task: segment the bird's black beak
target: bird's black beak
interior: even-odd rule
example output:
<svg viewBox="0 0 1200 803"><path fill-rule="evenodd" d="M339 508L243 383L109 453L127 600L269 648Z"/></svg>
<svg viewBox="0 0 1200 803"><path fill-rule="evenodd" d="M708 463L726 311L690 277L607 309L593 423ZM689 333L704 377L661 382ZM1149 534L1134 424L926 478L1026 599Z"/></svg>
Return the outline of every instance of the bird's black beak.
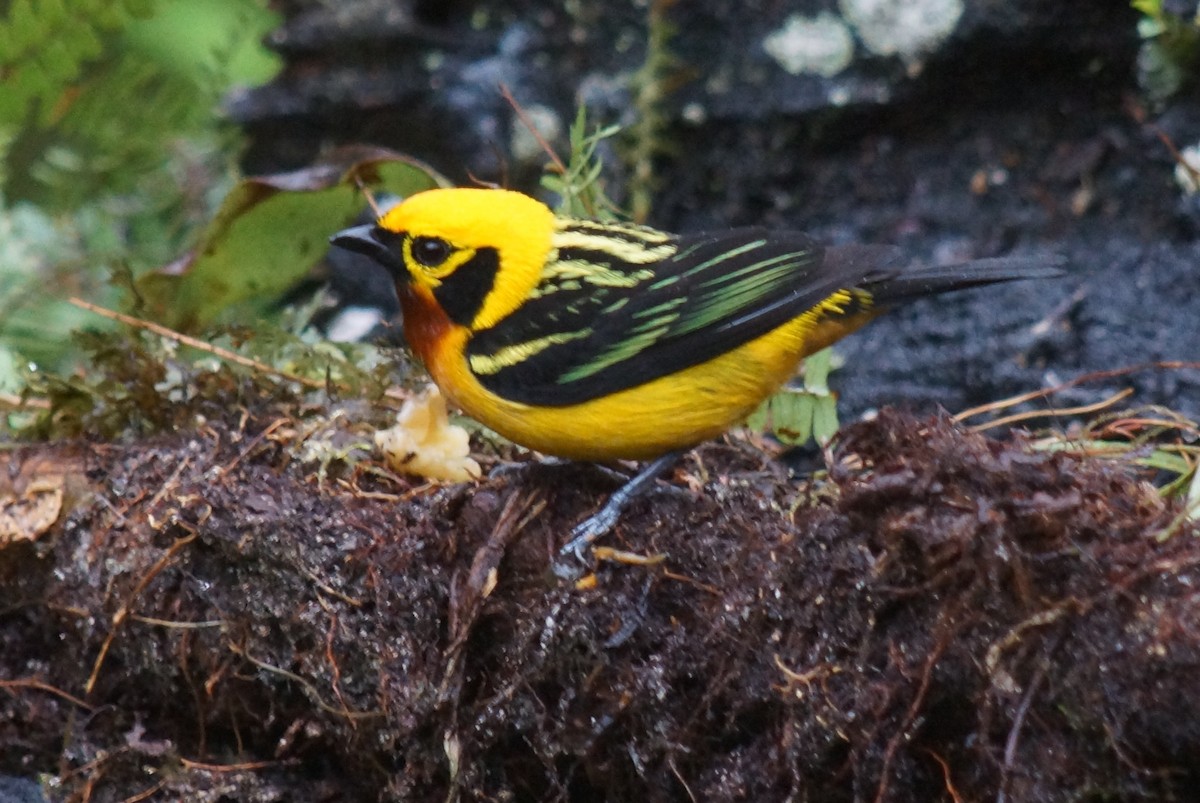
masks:
<svg viewBox="0 0 1200 803"><path fill-rule="evenodd" d="M401 252L403 237L373 224L365 224L343 230L330 237L331 245L367 256L386 268L397 281L407 279L407 273Z"/></svg>

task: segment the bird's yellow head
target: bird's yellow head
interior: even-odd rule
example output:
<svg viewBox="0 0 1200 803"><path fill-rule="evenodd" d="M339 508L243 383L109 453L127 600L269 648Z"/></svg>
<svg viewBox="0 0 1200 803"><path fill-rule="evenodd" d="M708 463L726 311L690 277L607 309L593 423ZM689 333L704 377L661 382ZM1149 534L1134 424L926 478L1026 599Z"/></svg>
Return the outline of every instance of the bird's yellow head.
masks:
<svg viewBox="0 0 1200 803"><path fill-rule="evenodd" d="M472 329L487 328L521 305L537 282L551 251L555 216L543 203L521 193L496 189L462 188L430 190L411 196L386 213L377 224L357 227L337 234L332 243L370 256L390 270L399 287L407 286L428 292L453 322Z"/></svg>

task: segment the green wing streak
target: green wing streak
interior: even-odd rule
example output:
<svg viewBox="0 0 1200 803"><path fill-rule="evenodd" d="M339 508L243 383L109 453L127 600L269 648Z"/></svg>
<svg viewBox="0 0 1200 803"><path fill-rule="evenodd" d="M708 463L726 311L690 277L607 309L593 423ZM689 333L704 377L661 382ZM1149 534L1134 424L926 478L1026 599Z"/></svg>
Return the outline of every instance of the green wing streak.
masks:
<svg viewBox="0 0 1200 803"><path fill-rule="evenodd" d="M726 318L735 316L752 309L762 301L771 301L778 297L781 289L787 291L790 278L794 281L797 268L803 267L813 259L813 251L797 251L782 254L750 265L735 272L701 283L708 290L681 321L677 331L680 335L702 330Z"/></svg>
<svg viewBox="0 0 1200 803"><path fill-rule="evenodd" d="M648 318L627 329L624 337L612 343L597 357L561 374L559 384L575 382L619 365L653 349L658 343L701 333L719 322L751 312L755 307L775 300L795 282L796 271L814 259L812 249L786 252L739 266L725 272L730 260L737 260L765 247L768 241L760 239L732 249L664 279L658 279L644 291L649 298L667 292L679 292L685 283L695 290L633 313L635 319ZM680 257L667 262L680 264Z"/></svg>
<svg viewBox="0 0 1200 803"><path fill-rule="evenodd" d="M557 247L560 261L546 266L543 291L491 329L475 333L467 347L472 369L487 389L506 398L534 405L564 406L602 397L691 367L728 352L802 314L840 288L846 277L830 275L823 263L823 250L802 234L784 233L768 237L762 229L742 229L714 235L687 235L668 241L636 229L606 234L603 229L567 226ZM560 267L568 260L573 271L590 263L600 283ZM581 288L566 285L579 278Z"/></svg>
<svg viewBox="0 0 1200 803"><path fill-rule="evenodd" d="M760 239L729 250L685 270L670 273L647 287L648 291L655 291L701 274L728 260L736 258L746 253L762 247L766 244L766 240ZM666 263L685 264L702 247L698 245L687 249L670 259Z"/></svg>

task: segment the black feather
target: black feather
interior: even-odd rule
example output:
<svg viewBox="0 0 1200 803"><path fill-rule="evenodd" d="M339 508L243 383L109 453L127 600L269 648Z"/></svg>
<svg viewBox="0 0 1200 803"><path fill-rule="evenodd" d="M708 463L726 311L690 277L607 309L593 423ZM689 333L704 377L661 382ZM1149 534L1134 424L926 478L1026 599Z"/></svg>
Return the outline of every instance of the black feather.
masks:
<svg viewBox="0 0 1200 803"><path fill-rule="evenodd" d="M507 399L539 406L566 406L609 395L703 363L770 332L844 290L857 290L834 317L845 317L927 295L997 282L1054 275L1050 261L1030 258L1003 258L943 267L902 270L897 266L902 252L890 246L844 246L825 249L803 234L752 229L677 237L675 255L650 264L620 264L607 252L595 261L606 268L625 270L631 277L652 268L652 275L629 287L591 286L585 280L577 290L556 290L526 303L492 328L476 332L467 345L467 356L494 361L476 376L487 389ZM495 359L505 348L561 334L563 341L508 361Z"/></svg>

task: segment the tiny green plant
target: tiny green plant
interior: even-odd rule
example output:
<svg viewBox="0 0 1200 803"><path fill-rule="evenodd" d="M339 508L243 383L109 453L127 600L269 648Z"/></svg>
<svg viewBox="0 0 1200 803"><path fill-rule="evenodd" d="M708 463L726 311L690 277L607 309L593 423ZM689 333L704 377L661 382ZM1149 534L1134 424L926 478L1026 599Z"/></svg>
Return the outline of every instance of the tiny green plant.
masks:
<svg viewBox="0 0 1200 803"><path fill-rule="evenodd" d="M1143 15L1138 23L1138 31L1143 41L1138 56L1138 77L1141 88L1152 103L1162 104L1197 80L1197 72L1200 67L1200 6L1191 18L1164 9L1162 0L1132 0L1131 6Z"/></svg>
<svg viewBox="0 0 1200 803"><path fill-rule="evenodd" d="M556 210L565 216L582 217L610 221L618 219L618 207L606 194L603 185L603 163L598 154L598 147L602 142L618 133L620 126L612 125L589 130L586 107L580 105L569 133L570 154L565 164L555 158L541 182L543 187L557 195L559 200Z"/></svg>

